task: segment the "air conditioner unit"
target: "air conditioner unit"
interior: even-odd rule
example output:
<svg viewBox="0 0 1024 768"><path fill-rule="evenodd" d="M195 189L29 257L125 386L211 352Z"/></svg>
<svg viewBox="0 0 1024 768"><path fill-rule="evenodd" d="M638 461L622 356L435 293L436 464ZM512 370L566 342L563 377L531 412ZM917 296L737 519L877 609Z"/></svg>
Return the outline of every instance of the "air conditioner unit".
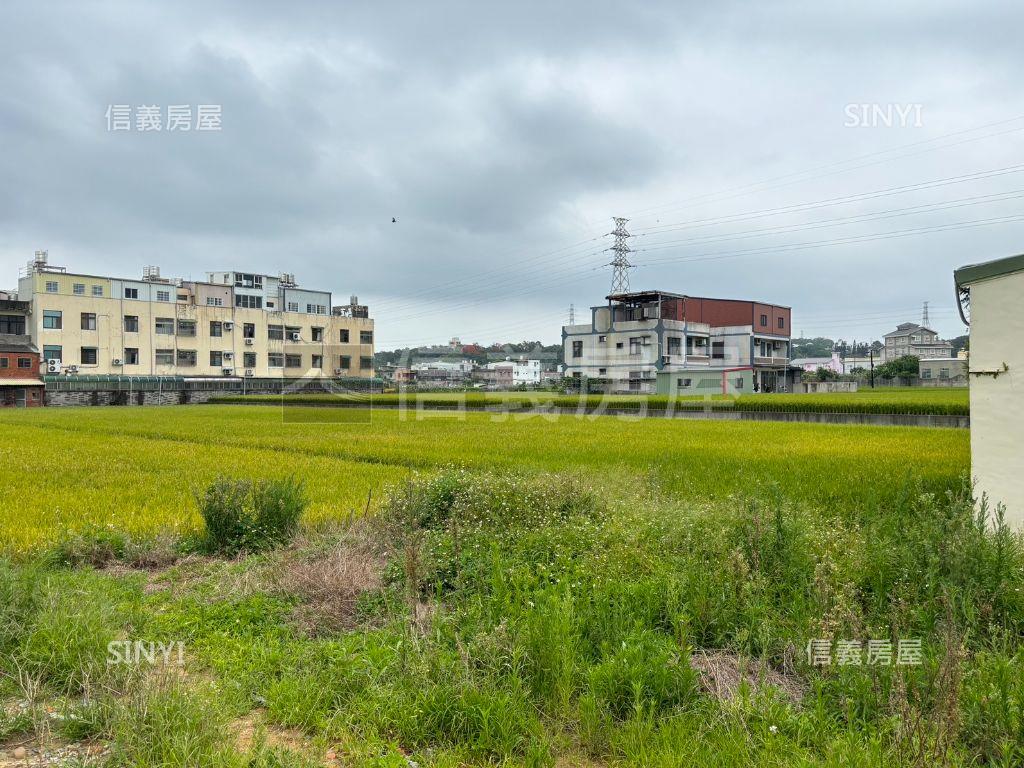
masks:
<svg viewBox="0 0 1024 768"><path fill-rule="evenodd" d="M61 373L62 364L60 360L52 359L48 359L46 362L46 367L47 373L56 374Z"/></svg>
<svg viewBox="0 0 1024 768"><path fill-rule="evenodd" d="M253 377L254 373L253 369L246 369L245 372L245 376L248 377Z"/></svg>
<svg viewBox="0 0 1024 768"><path fill-rule="evenodd" d="M222 355L224 359L232 359L233 355L233 352L229 351L225 351Z"/></svg>
<svg viewBox="0 0 1024 768"><path fill-rule="evenodd" d="M233 328L233 322L227 321L223 323L223 329L226 330L232 330Z"/></svg>
<svg viewBox="0 0 1024 768"><path fill-rule="evenodd" d="M229 376L233 374L233 368L227 368L227 367L222 369L222 374L226 376Z"/></svg>
<svg viewBox="0 0 1024 768"><path fill-rule="evenodd" d="M64 370L65 373L72 374L76 374L78 371L78 365L68 365Z"/></svg>
<svg viewBox="0 0 1024 768"><path fill-rule="evenodd" d="M301 337L300 333L291 333L290 337L292 341L300 341Z"/></svg>
<svg viewBox="0 0 1024 768"><path fill-rule="evenodd" d="M254 342L254 339L250 338L246 338L244 342L246 346L253 346Z"/></svg>
<svg viewBox="0 0 1024 768"><path fill-rule="evenodd" d="M337 376L343 375L345 373L345 369L337 368L335 369L334 370L334 374Z"/></svg>
<svg viewBox="0 0 1024 768"><path fill-rule="evenodd" d="M114 358L111 362L112 366L119 367L117 366L122 366L122 360L118 358Z"/></svg>

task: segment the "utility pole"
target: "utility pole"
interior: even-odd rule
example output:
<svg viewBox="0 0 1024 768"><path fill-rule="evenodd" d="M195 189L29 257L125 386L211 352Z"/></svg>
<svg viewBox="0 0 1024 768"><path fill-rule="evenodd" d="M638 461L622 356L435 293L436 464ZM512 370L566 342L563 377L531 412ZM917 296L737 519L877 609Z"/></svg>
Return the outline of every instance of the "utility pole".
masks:
<svg viewBox="0 0 1024 768"><path fill-rule="evenodd" d="M626 241L631 236L626 228L627 218L614 217L615 227L610 234L615 235L615 243L610 249L613 253L613 259L608 266L614 267L611 288L611 294L629 293L629 270L635 267L628 261L628 253L632 252Z"/></svg>
<svg viewBox="0 0 1024 768"><path fill-rule="evenodd" d="M869 354L870 364L870 386L873 390L874 386L874 363L873 359L874 351L872 347Z"/></svg>

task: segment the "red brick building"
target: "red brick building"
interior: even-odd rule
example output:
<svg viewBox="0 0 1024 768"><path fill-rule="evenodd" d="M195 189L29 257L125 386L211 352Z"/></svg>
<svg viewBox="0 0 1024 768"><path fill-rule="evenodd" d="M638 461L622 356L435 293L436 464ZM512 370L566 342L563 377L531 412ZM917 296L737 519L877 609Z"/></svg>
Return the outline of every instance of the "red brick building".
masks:
<svg viewBox="0 0 1024 768"><path fill-rule="evenodd" d="M41 378L41 362L39 353L26 333L26 320L29 303L5 299L0 301L0 407L35 407L44 405L44 384Z"/></svg>

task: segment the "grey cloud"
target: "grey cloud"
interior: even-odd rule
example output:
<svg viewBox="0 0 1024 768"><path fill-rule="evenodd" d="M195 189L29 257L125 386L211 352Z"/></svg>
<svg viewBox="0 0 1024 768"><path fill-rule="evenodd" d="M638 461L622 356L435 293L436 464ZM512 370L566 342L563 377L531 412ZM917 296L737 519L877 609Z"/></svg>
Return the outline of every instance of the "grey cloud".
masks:
<svg viewBox="0 0 1024 768"><path fill-rule="evenodd" d="M880 3L836 6L818 3L479 4L189 3L168 4L5 3L0 16L0 286L14 283L17 267L39 246L73 268L133 274L146 262L186 275L236 263L271 272L286 269L345 296L354 292L378 307L379 339L500 338L500 317L516 318L513 336L555 338L570 301L581 307L599 301L608 283L597 241L612 214L631 214L638 235L650 226L832 197L1012 164L1020 157L1021 132L803 181L747 188L750 183L1023 114L1016 78L1024 59L1013 33L1024 19L1020 4ZM883 333L861 318L870 312L914 307L925 299L951 310L948 273L958 264L1020 250L1021 224L734 259L688 260L702 253L823 239L1004 214L1019 209L1019 201L906 219L659 251L680 260L656 262L639 250L633 284L702 293L756 297L791 304L808 332L851 325L850 333ZM108 133L103 113L110 104L222 104L224 131L208 134ZM860 101L924 103L925 128L852 130L843 127L843 104ZM767 221L793 223L1022 187L1021 178L1008 178ZM698 234L737 234L757 228L756 221L699 229ZM742 191L701 200L719 189ZM638 249L659 238L637 237ZM959 331L952 318L941 331Z"/></svg>

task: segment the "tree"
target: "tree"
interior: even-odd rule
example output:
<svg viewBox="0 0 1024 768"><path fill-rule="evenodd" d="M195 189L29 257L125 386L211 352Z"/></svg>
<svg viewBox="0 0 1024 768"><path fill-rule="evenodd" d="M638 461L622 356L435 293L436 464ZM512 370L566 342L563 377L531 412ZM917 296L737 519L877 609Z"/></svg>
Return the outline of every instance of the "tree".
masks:
<svg viewBox="0 0 1024 768"><path fill-rule="evenodd" d="M912 355L906 355L883 364L875 368L875 376L883 378L910 378L919 376L919 357Z"/></svg>

